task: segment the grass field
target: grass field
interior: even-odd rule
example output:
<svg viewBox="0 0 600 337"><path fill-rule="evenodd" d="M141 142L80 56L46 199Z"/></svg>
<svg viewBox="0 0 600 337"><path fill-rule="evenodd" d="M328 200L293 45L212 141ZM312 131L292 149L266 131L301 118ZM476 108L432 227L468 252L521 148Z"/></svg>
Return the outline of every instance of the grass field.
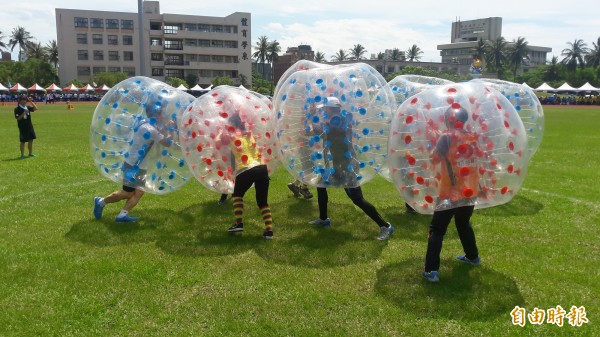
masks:
<svg viewBox="0 0 600 337"><path fill-rule="evenodd" d="M430 284L421 280L429 216L406 214L400 197L391 184L380 177L364 186L365 196L397 230L389 242L375 241L379 229L338 189L330 193L331 228L313 228L305 223L318 215L316 200L295 200L285 186L292 178L282 167L272 177L269 202L273 211L276 238L272 241L261 239L262 227L252 194L247 199L246 232L233 238L225 232L232 219L230 205L216 206L217 195L193 181L165 197L147 194L132 214L142 218L135 224L113 223L121 205L108 205L101 221L92 216L93 196L107 194L120 187L98 174L89 153L89 128L94 105L79 105L71 112L63 105L42 105L33 117L38 138L34 143L35 158L18 160L18 130L10 106L0 106L0 207L0 336L453 336L600 336L600 249L600 108L546 107L546 129L542 145L532 161L522 190L509 204L475 212L473 220L483 265L470 268L454 260L461 251L455 228L450 227L442 251L441 283ZM517 305L530 313L536 308L544 310L560 306L568 313L572 306L584 307L589 323L572 327L566 317L562 327L549 323L513 326L510 313Z"/></svg>

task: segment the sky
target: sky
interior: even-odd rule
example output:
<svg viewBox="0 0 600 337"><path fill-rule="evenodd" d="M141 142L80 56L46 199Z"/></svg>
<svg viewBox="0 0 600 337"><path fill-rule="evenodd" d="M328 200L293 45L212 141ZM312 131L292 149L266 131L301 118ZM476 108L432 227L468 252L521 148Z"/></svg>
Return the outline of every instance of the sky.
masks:
<svg viewBox="0 0 600 337"><path fill-rule="evenodd" d="M304 0L300 1L272 0L260 0L182 1L164 0L160 2L160 13L199 15L223 17L235 12L251 12L252 43L253 47L260 36L266 36L269 41L278 40L283 52L289 47L307 44L316 52L323 52L327 61L341 49L347 51L357 44L361 44L367 50L366 57L395 48L405 51L415 43L423 52L421 61L441 62L441 57L436 45L450 43L451 24L459 19L463 21L492 17L502 17L502 35L508 42L524 36L529 45L553 48L548 57L556 56L562 59L561 52L577 39L583 40L590 49L600 39L600 21L597 17L597 0L576 0L558 3L546 0L508 1L432 1L428 0L410 1L386 0L346 1L338 0ZM39 42L45 45L51 40L56 40L55 8L115 11L137 13L138 0L77 1L73 0L28 0L24 1L4 1L0 11L0 31L3 37L2 42L8 43L12 30L21 25ZM13 60L17 59L18 45L12 53Z"/></svg>

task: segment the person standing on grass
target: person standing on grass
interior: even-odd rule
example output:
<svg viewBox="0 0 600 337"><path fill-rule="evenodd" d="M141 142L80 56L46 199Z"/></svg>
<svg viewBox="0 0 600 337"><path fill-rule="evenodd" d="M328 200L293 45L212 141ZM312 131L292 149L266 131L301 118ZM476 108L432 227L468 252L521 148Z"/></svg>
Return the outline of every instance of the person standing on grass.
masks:
<svg viewBox="0 0 600 337"><path fill-rule="evenodd" d="M322 132L322 137L324 148L323 158L332 158L328 162L329 170L333 170L334 173L329 176L329 181L334 185L344 185L346 181L352 181L356 184L356 172L348 172L347 169L351 166L357 169L358 165L352 161L355 156L353 146L351 141L352 137L351 114L346 115L345 117L341 115L341 103L337 97L329 97L325 99L324 103L316 108L322 109L324 114L328 114L329 118L326 127L328 132L324 132L325 127L315 132ZM381 241L389 239L390 235L394 232L394 228L390 223L385 221L373 205L364 198L361 186L350 188L344 188L345 193L352 201L357 206L379 226L380 233L377 239ZM331 221L328 217L328 198L327 189L323 187L317 187L317 197L319 209L319 218L308 222L313 225L327 226L331 226Z"/></svg>
<svg viewBox="0 0 600 337"><path fill-rule="evenodd" d="M165 132L174 122L170 121L160 128L156 125L162 125L162 121L163 115L157 106L148 104L146 107L146 117L141 116L137 116L132 128L134 132L129 149L122 166L123 174L123 184L122 189L114 192L103 198L98 196L94 198L94 216L99 220L102 216L103 210L106 204L115 203L122 200L126 200L124 207L115 219L116 222L136 222L139 218L130 216L129 213L138 203L144 194L144 187L146 183L147 155L152 147L157 142L168 147L172 145L171 135Z"/></svg>
<svg viewBox="0 0 600 337"><path fill-rule="evenodd" d="M32 151L33 149L33 140L36 139L36 135L31 118L31 112L38 110L37 106L31 97L27 97L23 95L19 97L17 106L14 110L15 117L17 120L20 139L20 159L25 159L24 151L25 149L25 143L27 143L28 149L28 157L35 157Z"/></svg>
<svg viewBox="0 0 600 337"><path fill-rule="evenodd" d="M479 180L476 157L477 140L474 134L465 130L464 126L469 117L468 112L462 108L449 107L444 116L448 132L441 135L432 154L434 163L441 166L436 210L434 211L429 230L427 250L425 260L425 269L421 275L430 282L439 282L440 255L444 236L453 217L465 255L458 256L457 259L471 265L479 265L481 261L479 255L474 232L470 220L474 210L475 199L479 192Z"/></svg>

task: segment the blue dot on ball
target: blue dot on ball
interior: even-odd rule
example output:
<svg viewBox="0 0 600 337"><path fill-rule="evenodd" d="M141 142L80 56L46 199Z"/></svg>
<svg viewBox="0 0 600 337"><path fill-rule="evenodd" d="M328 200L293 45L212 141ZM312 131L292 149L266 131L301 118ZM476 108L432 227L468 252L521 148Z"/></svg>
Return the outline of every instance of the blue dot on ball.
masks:
<svg viewBox="0 0 600 337"><path fill-rule="evenodd" d="M363 135L369 135L370 131L368 128L364 128L362 131Z"/></svg>
<svg viewBox="0 0 600 337"><path fill-rule="evenodd" d="M110 124L111 120L108 116L105 121L106 126L107 125Z"/></svg>
<svg viewBox="0 0 600 337"><path fill-rule="evenodd" d="M107 140L107 136L104 134L102 134L101 138L102 142L105 142Z"/></svg>
<svg viewBox="0 0 600 337"><path fill-rule="evenodd" d="M148 132L146 132L143 134L143 138L147 140L151 138L151 133L147 131Z"/></svg>

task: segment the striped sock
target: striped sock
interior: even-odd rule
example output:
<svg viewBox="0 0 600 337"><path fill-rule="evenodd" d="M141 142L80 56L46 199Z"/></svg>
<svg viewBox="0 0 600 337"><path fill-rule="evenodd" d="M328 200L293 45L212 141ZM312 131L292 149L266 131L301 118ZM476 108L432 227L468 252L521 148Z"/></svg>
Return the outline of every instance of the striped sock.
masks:
<svg viewBox="0 0 600 337"><path fill-rule="evenodd" d="M265 224L266 229L272 229L273 224L271 211L268 205L264 205L266 206L261 207L261 213L263 220Z"/></svg>
<svg viewBox="0 0 600 337"><path fill-rule="evenodd" d="M232 197L233 210L236 223L237 224L241 224L243 219L244 202L242 197Z"/></svg>

